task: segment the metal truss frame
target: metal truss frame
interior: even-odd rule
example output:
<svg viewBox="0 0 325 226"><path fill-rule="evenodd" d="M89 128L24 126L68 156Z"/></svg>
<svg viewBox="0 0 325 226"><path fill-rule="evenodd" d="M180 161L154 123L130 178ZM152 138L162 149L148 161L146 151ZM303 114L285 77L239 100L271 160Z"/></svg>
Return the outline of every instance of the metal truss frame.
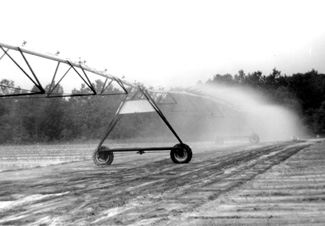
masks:
<svg viewBox="0 0 325 226"><path fill-rule="evenodd" d="M60 58L46 54L43 54L29 50L20 47L16 47L1 43L0 44L0 48L3 52L0 58L0 62L6 55L36 87L40 91L32 91L28 89L29 93L24 93L0 95L0 97L13 97L31 95L44 96L49 98L56 97L67 97L80 96L103 95L113 95L128 94L127 86L135 87L134 84L123 81L119 78L106 73L105 71L98 71L85 65L80 62L73 62L69 60ZM44 84L41 84L39 79L35 73L32 66L28 60L27 57L28 54L55 61L58 63L53 74L49 90L45 90ZM59 86L62 81L71 69L75 71L76 73L91 92L82 94L70 94L58 95L54 93L55 89ZM101 89L102 90L96 90L89 78L89 72L100 76L105 77L105 81ZM10 50L19 51L22 57L30 72L29 73L13 58L9 52ZM121 88L122 92L105 94L105 90L110 86L111 86L114 81ZM62 64L68 65L68 68L64 74L59 78L58 82L54 82L57 77L57 73L59 68ZM78 67L82 73L77 70ZM21 90L27 91L27 90L19 88ZM18 88L14 87L6 87L9 88Z"/></svg>
<svg viewBox="0 0 325 226"><path fill-rule="evenodd" d="M203 98L220 104L220 100L217 100L206 95L190 93L182 91L160 91L149 90L154 94L150 95L148 90L138 85L122 80L103 71L99 71L89 67L80 62L73 62L67 59L63 59L50 55L36 52L23 48L0 43L0 49L4 52L0 57L0 63L4 56L7 56L21 71L34 85L40 91L34 91L7 86L6 88L17 89L25 91L29 91L29 93L12 93L4 95L0 93L0 98L25 96L32 97L43 97L47 98L60 97L91 96L92 95L126 95L112 120L108 126L106 131L99 143L95 151L95 155L99 155L99 152L113 154L113 152L125 152L136 151L140 154L142 154L146 151L171 151L171 158L176 163L188 163L192 157L192 152L189 146L185 144L169 122L161 110L158 105L177 104L177 101L173 94L184 94L186 99L193 108L194 110L198 111L197 106L191 102L190 98ZM138 94L141 94L149 103L178 141L179 143L174 146L135 148L123 148L109 149L104 146L103 145L106 139L123 116L120 112L122 107L128 98L134 99ZM27 55L32 55L57 62L56 67L52 76L50 85L48 89L45 89L44 84L41 83L28 59ZM67 94L59 95L54 92L71 69L76 73L91 92L82 94ZM104 77L105 80L100 90L97 90L91 82L88 73L92 73ZM30 73L27 72L11 55L8 51L18 51L22 57ZM122 92L112 93L105 93L106 89L111 86L113 82L117 83ZM58 71L61 65L66 64L68 68L64 74L59 78L58 82L54 82L58 76ZM213 112L208 106L203 103L208 113L202 116L213 117ZM135 89L137 91L130 97L131 91ZM170 101L166 101L167 97L169 97ZM229 106L233 109L236 110L233 106ZM129 90L126 88L128 87L132 88ZM177 159L179 156L181 160Z"/></svg>
<svg viewBox="0 0 325 226"><path fill-rule="evenodd" d="M98 145L97 150L105 151L110 152L125 152L136 151L141 154L143 154L145 150L146 151L160 151L173 150L177 150L182 149L179 147L174 147L176 146L170 147L171 146L165 147L156 147L134 148L128 148L106 149L101 149L102 145L113 130L116 125L121 119L123 116L120 112L128 96L126 96L122 102L115 115L111 121L104 135L100 141ZM169 122L160 109L158 105L151 96L147 90L140 86L138 86L137 90L130 99L133 100L138 93L141 93L146 99L150 104L165 124L173 134L178 141L180 145L181 146L185 145L184 144L180 137Z"/></svg>
<svg viewBox="0 0 325 226"><path fill-rule="evenodd" d="M111 153L116 152L123 152L138 151L138 153L142 154L146 151L164 151L169 150L175 153L185 151L190 154L190 158L187 158L184 163L190 161L192 154L191 150L181 139L158 106L158 104L164 105L165 104L177 104L176 100L171 94L164 92L154 92L154 97L151 96L148 91L139 85L132 84L122 80L114 76L93 69L83 65L80 63L75 63L69 60L65 60L54 56L43 54L18 47L16 47L0 43L0 47L3 52L2 56L0 58L0 62L4 56L8 56L9 58L22 72L39 90L38 92L34 92L13 94L0 95L0 97L8 97L29 96L34 95L38 97L52 98L55 97L72 97L79 96L102 95L126 95L112 120L111 121L103 137L100 141L96 150L97 151L105 152L106 151ZM137 94L141 93L148 102L180 143L172 147L157 147L135 148L128 148L110 149L106 150L101 148L104 142L117 124L121 119L123 115L119 114L122 106L129 97L130 93L125 86L130 86L131 90L136 88L136 91L131 98L131 100L135 98ZM46 90L39 80L26 56L28 54L55 61L57 62L55 70L51 79L51 82L48 90ZM91 91L91 93L81 94L55 95L54 90L59 86L61 82L72 68ZM86 72L90 72L105 77L105 81L100 91L97 91L91 82ZM9 50L19 51L24 61L31 73L26 72L20 64L9 54ZM104 91L115 81L124 92L118 93L113 93L105 94ZM59 78L58 82L55 82L58 70L61 64L65 64L69 66L65 73ZM164 97L170 96L171 102L164 102ZM77 68L81 69L82 75L77 69ZM179 163L177 159L173 162ZM11 89L16 87L7 87Z"/></svg>

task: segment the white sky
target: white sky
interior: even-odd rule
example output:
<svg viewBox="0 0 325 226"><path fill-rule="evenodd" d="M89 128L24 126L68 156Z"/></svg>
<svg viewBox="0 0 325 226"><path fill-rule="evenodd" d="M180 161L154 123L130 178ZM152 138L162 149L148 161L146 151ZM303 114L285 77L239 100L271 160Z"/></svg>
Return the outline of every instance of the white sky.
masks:
<svg viewBox="0 0 325 226"><path fill-rule="evenodd" d="M102 70L106 67L110 73L120 77L124 75L131 83L135 80L156 87L185 86L194 85L200 80L204 82L216 74L236 74L241 68L247 73L259 70L268 75L274 67L288 75L299 72L303 73L314 69L321 73L325 73L325 1L308 0L304 1L295 0L291 1L286 0L254 1L241 0L236 1L174 0L157 1L153 0L101 0L51 0L20 0L1 1L1 13L0 42L20 46L25 39L29 43L24 47L45 53L61 51L60 57L78 60L79 56L87 61L87 65Z"/></svg>

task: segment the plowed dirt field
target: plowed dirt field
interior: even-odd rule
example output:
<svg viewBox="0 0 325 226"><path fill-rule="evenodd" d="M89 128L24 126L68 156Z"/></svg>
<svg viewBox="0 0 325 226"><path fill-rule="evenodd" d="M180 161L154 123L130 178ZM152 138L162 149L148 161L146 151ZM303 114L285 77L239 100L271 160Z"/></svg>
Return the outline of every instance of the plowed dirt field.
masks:
<svg viewBox="0 0 325 226"><path fill-rule="evenodd" d="M194 225L325 225L325 142L321 140L308 140L310 141L292 142L262 143L257 145L239 144L231 146L212 147L204 146L193 148L194 157L189 164L173 164L167 152L151 155L122 154L116 157L112 165L103 167L95 166L88 156L75 162L69 162L48 166L15 170L11 169L0 172L0 225Z"/></svg>

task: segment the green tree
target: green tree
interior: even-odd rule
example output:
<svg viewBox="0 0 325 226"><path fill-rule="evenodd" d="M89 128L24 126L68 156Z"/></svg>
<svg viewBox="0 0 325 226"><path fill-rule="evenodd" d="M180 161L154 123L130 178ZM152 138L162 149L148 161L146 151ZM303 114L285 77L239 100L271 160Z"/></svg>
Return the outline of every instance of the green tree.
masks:
<svg viewBox="0 0 325 226"><path fill-rule="evenodd" d="M235 82L240 84L244 83L246 76L244 71L242 70L241 70L237 73L239 74L234 76L234 80Z"/></svg>
<svg viewBox="0 0 325 226"><path fill-rule="evenodd" d="M318 134L325 134L325 102L324 100L319 108L313 115L314 122L313 125L314 132Z"/></svg>
<svg viewBox="0 0 325 226"><path fill-rule="evenodd" d="M260 87L263 82L262 79L262 72L260 71L255 71L257 72L249 73L245 78L244 84L246 84L253 87L258 88Z"/></svg>

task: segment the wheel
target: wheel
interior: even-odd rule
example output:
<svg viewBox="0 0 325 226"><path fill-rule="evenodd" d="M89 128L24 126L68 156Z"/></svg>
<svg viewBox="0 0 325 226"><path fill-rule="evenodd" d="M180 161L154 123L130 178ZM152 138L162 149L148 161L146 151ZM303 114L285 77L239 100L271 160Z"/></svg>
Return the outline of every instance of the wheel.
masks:
<svg viewBox="0 0 325 226"><path fill-rule="evenodd" d="M103 151L100 150L105 150L109 149L109 148L105 146L101 146L100 148L94 151L93 156L93 162L97 165L109 165L113 162L114 158L114 156L113 152Z"/></svg>
<svg viewBox="0 0 325 226"><path fill-rule="evenodd" d="M259 143L259 142L260 139L258 135L254 134L250 136L249 139L250 143Z"/></svg>
<svg viewBox="0 0 325 226"><path fill-rule="evenodd" d="M179 147L183 149L181 149L171 150L170 155L171 158L174 163L187 163L191 161L192 155L192 151L190 147L188 145L184 144L177 144L173 147Z"/></svg>

